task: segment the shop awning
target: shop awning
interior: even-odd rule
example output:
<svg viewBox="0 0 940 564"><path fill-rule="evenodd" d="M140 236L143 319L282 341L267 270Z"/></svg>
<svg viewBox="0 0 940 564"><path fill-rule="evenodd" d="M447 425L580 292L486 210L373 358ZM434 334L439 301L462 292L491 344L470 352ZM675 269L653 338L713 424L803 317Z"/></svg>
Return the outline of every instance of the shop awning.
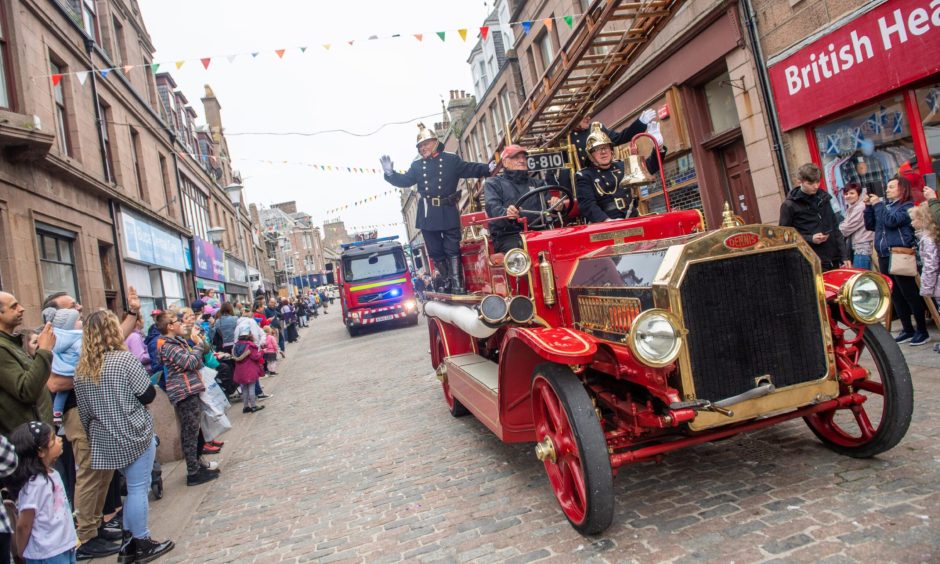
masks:
<svg viewBox="0 0 940 564"><path fill-rule="evenodd" d="M609 87L614 84L683 4L685 0L660 0L614 1L594 0L570 38L532 91L512 122L511 135L513 142L532 147L554 146Z"/></svg>

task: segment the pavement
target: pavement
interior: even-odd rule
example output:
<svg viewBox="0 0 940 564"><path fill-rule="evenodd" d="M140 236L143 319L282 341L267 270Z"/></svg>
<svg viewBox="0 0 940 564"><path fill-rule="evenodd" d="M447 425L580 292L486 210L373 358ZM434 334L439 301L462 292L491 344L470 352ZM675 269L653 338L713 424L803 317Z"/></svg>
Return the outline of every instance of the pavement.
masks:
<svg viewBox="0 0 940 564"><path fill-rule="evenodd" d="M662 461L625 466L614 480L616 511L612 527L598 537L582 537L571 528L558 506L531 445L504 445L473 417L451 418L430 365L425 320L415 327L373 330L353 340L344 330L337 307L302 331L300 343L289 346L277 376L261 381L272 397L262 412L246 416L236 405L229 413L234 426L220 455L221 478L202 486L186 488L183 464L164 465L165 498L151 503L150 523L155 538L173 538L178 545L161 562L394 562L398 561L491 562L633 562L705 561L722 562L921 562L940 561L940 410L929 398L940 397L940 356L929 347L904 346L915 384L915 414L907 437L893 450L872 459L860 460L839 456L822 446L800 420L667 455Z"/></svg>

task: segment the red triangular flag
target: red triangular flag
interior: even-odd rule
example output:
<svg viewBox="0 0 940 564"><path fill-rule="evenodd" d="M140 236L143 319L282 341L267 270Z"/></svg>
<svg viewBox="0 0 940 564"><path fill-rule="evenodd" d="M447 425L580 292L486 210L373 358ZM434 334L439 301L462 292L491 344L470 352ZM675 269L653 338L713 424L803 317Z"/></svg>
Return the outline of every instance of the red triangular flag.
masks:
<svg viewBox="0 0 940 564"><path fill-rule="evenodd" d="M419 42L423 41L423 34L414 34L414 36Z"/></svg>
<svg viewBox="0 0 940 564"><path fill-rule="evenodd" d="M283 58L284 55L286 50L284 49L278 49L280 50L275 50L276 53L279 58Z"/></svg>
<svg viewBox="0 0 940 564"><path fill-rule="evenodd" d="M54 87L58 86L61 81L63 75L61 74L56 74L52 75L52 83Z"/></svg>
<svg viewBox="0 0 940 564"><path fill-rule="evenodd" d="M202 64L206 70L208 69L211 62L211 58L203 58L201 59L200 59Z"/></svg>
<svg viewBox="0 0 940 564"><path fill-rule="evenodd" d="M483 40L485 41L488 35L489 31L489 26L482 26L484 27L480 27L480 33Z"/></svg>
<svg viewBox="0 0 940 564"><path fill-rule="evenodd" d="M349 40L347 43L351 46L353 46L355 40Z"/></svg>

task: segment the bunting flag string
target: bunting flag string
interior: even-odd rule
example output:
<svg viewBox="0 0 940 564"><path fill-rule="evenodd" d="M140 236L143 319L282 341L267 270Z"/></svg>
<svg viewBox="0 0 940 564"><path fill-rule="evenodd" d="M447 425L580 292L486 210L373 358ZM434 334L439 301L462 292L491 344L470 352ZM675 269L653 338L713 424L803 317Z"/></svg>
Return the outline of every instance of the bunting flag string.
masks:
<svg viewBox="0 0 940 564"><path fill-rule="evenodd" d="M230 162L236 161L243 162L252 162L270 165L286 165L301 166L310 168L324 172L334 172L354 174L364 174L385 175L381 168L370 167L350 166L331 164L323 164L307 162L286 160L258 159L254 159L235 157L217 157L213 156L212 159L226 160ZM180 156L188 156L197 161L202 161L202 156L196 153L191 153L183 151L177 151L176 154ZM407 170L398 170L399 173L404 174Z"/></svg>
<svg viewBox="0 0 940 564"><path fill-rule="evenodd" d="M336 207L331 209L325 210L324 214L329 216L348 209L352 207L357 207L368 204L380 199L391 195L400 196L401 190L403 189L393 188L372 196Z"/></svg>
<svg viewBox="0 0 940 564"><path fill-rule="evenodd" d="M347 232L356 232L367 231L376 229L389 228L393 228L402 226L405 224L402 222L395 222L391 223L377 224L354 226L350 227L346 227Z"/></svg>
<svg viewBox="0 0 940 564"><path fill-rule="evenodd" d="M169 61L155 62L139 65L124 65L115 67L98 69L88 69L45 75L52 80L54 86L57 86L64 76L75 75L83 85L88 72L98 72L102 78L106 78L111 71L119 68L126 75L136 68L148 67L155 75L161 66L172 63L178 71L189 61L198 61L207 72L212 61L223 56L231 65L242 55L251 55L252 60L256 59L263 51L252 51L240 53L207 56ZM583 14L573 14L540 19L543 26L551 30L556 20L563 20L571 29L575 18L583 16ZM308 52L308 46L273 49L273 54L280 60L284 59L286 54L290 50L297 49L302 55ZM533 21L525 21L508 22L509 27L520 26L524 34L529 34L533 26ZM502 26L481 26L479 30L479 35L485 42L491 30L500 30ZM396 33L383 37L374 34L367 36L367 40L390 39L399 39L409 34ZM469 28L459 28L455 30L462 41L466 42ZM447 30L434 32L442 42L447 42ZM351 47L364 42L357 39L349 39L344 42ZM424 33L410 33L419 43L423 43ZM336 52L330 49L334 43L322 43L323 49L328 52Z"/></svg>

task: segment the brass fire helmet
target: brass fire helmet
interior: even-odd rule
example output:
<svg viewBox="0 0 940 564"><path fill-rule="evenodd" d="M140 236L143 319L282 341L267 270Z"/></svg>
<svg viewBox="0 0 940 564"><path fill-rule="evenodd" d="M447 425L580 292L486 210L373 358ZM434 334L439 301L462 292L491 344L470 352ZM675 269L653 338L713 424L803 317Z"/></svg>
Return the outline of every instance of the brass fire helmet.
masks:
<svg viewBox="0 0 940 564"><path fill-rule="evenodd" d="M593 152L593 150L602 145L608 145L612 146L612 141L604 131L600 122L594 121L591 125L591 130L586 142L586 150L589 154Z"/></svg>
<svg viewBox="0 0 940 564"><path fill-rule="evenodd" d="M433 132L427 129L423 123L418 123L419 132L417 136L416 146L420 145L422 142L433 139L435 140L437 139Z"/></svg>

